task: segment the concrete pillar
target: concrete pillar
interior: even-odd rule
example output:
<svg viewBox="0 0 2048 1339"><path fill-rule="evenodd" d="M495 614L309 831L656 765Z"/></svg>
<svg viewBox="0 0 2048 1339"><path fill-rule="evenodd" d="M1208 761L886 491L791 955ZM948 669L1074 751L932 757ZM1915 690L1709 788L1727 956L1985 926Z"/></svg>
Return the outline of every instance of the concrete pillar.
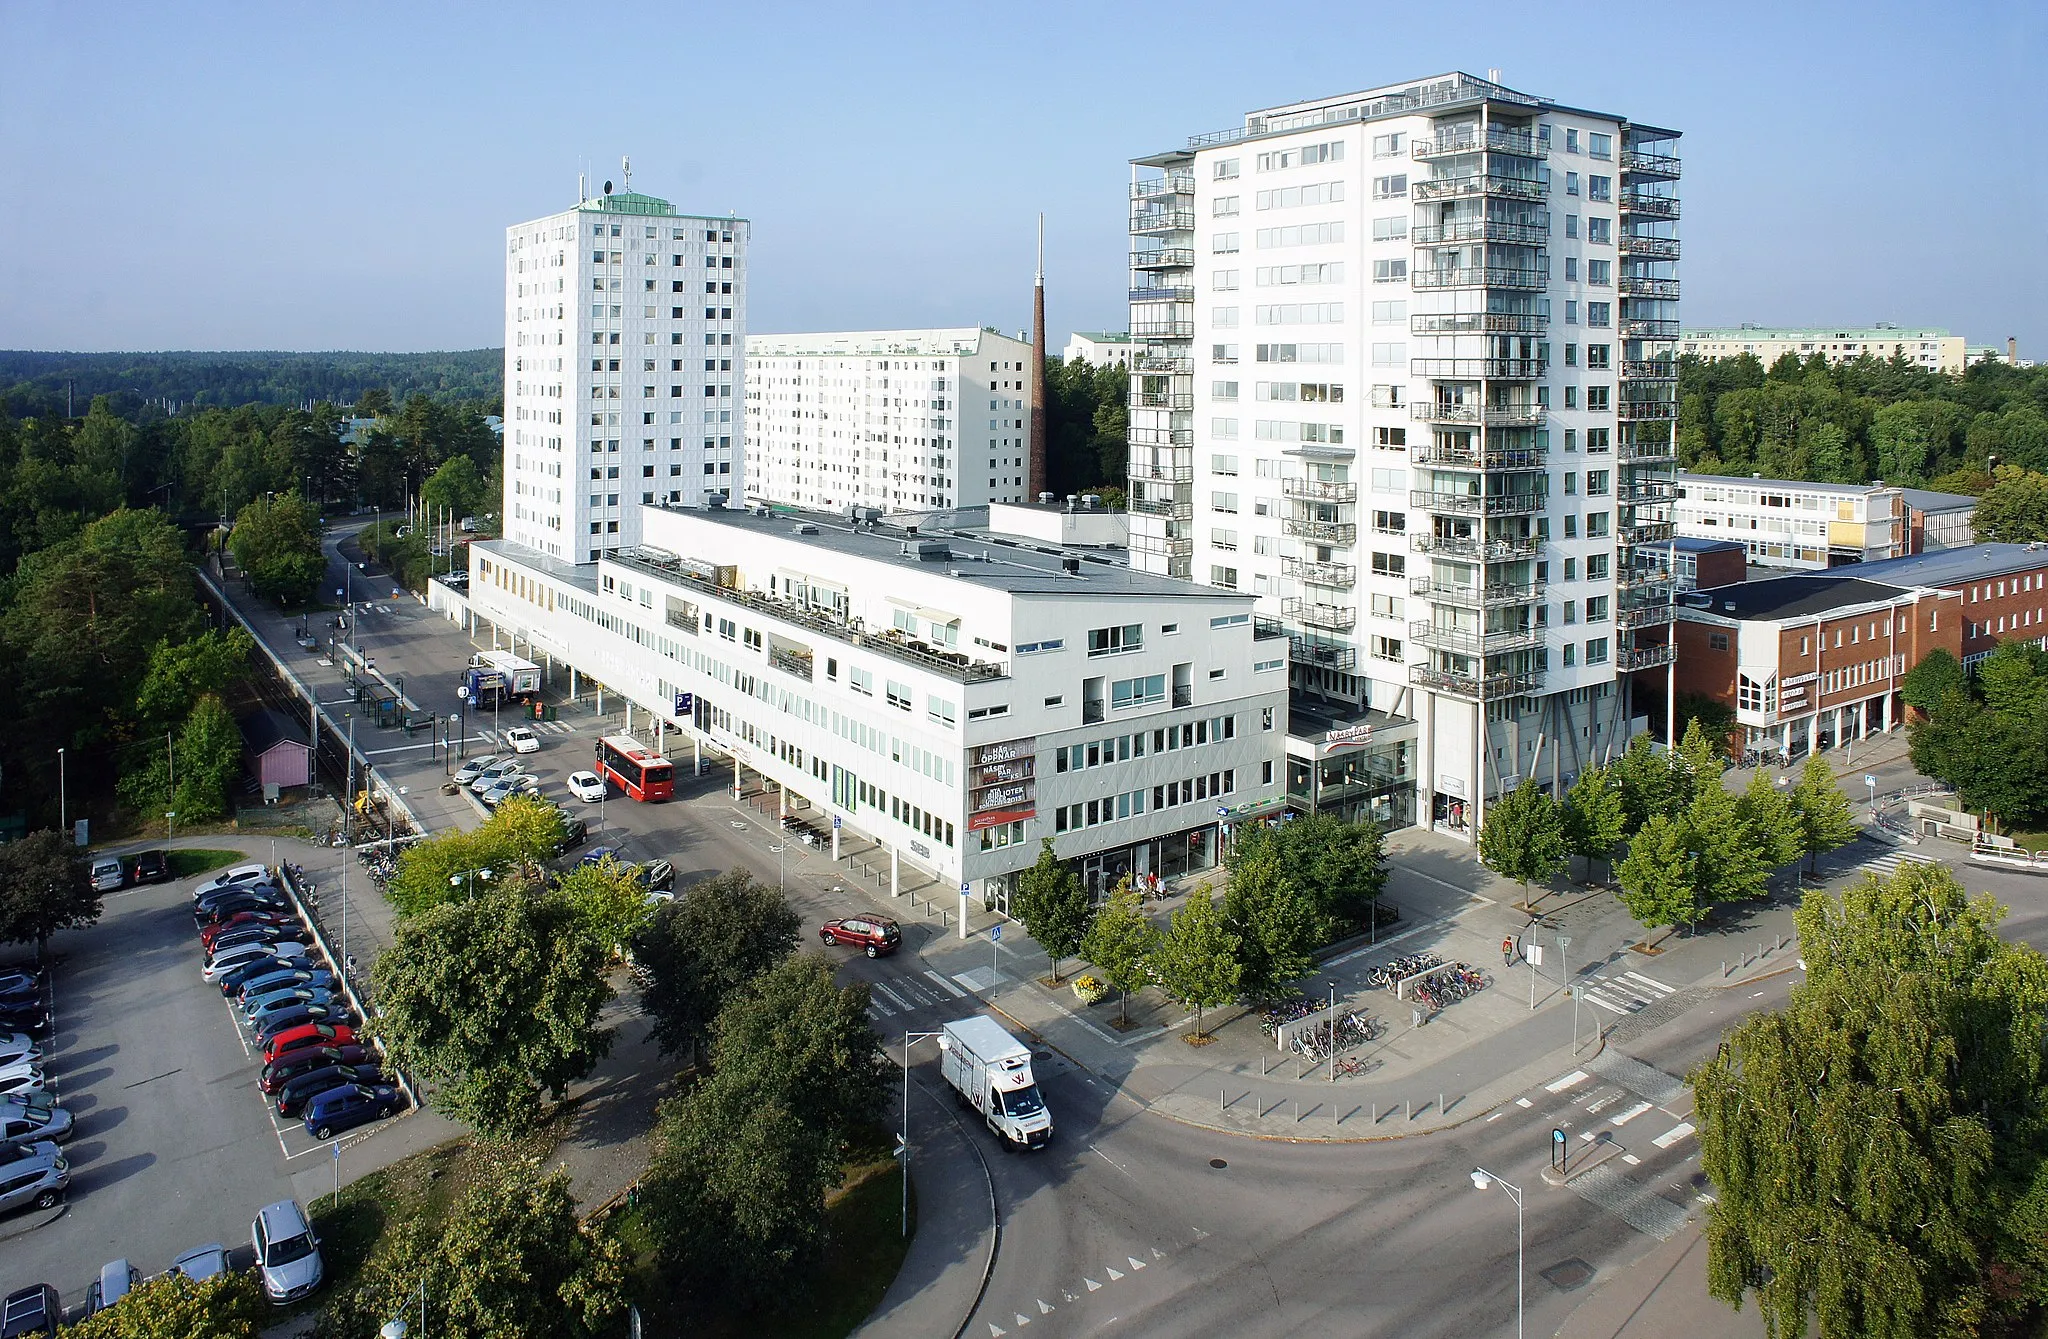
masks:
<svg viewBox="0 0 2048 1339"><path fill-rule="evenodd" d="M787 805L787 794L786 787L778 785L777 790L778 820L786 818L788 812Z"/></svg>
<svg viewBox="0 0 2048 1339"><path fill-rule="evenodd" d="M603 697L604 699L604 690L601 684L595 688L595 710L598 715L602 716L604 712Z"/></svg>
<svg viewBox="0 0 2048 1339"><path fill-rule="evenodd" d="M1814 751L1817 735L1816 725L1818 717L1818 712L1803 719L1802 724L1806 754L1810 756Z"/></svg>
<svg viewBox="0 0 2048 1339"><path fill-rule="evenodd" d="M840 858L840 842L841 830L839 821L835 815L830 831L831 843L831 861L836 864Z"/></svg>
<svg viewBox="0 0 2048 1339"><path fill-rule="evenodd" d="M741 764L737 752L732 756L733 766L733 785L732 798L736 801L741 798Z"/></svg>
<svg viewBox="0 0 2048 1339"><path fill-rule="evenodd" d="M1882 730L1886 733L1890 733L1893 728L1892 710L1893 694L1888 691L1881 700L1880 713L1880 723Z"/></svg>
<svg viewBox="0 0 2048 1339"><path fill-rule="evenodd" d="M896 848L892 846L889 850L890 860L890 893L893 898L901 896L899 873L899 854Z"/></svg>
<svg viewBox="0 0 2048 1339"><path fill-rule="evenodd" d="M656 752L665 756L666 746L665 742L666 720L657 716L657 723Z"/></svg>
<svg viewBox="0 0 2048 1339"><path fill-rule="evenodd" d="M701 737L692 729L691 734L691 740L693 751L693 777L701 775L702 771L702 760Z"/></svg>
<svg viewBox="0 0 2048 1339"><path fill-rule="evenodd" d="M624 732L630 734L633 728L633 704L629 697L625 702L624 709Z"/></svg>
<svg viewBox="0 0 2048 1339"><path fill-rule="evenodd" d="M570 669L570 681L569 700L572 705L578 700L579 688L579 678L577 669L572 665Z"/></svg>

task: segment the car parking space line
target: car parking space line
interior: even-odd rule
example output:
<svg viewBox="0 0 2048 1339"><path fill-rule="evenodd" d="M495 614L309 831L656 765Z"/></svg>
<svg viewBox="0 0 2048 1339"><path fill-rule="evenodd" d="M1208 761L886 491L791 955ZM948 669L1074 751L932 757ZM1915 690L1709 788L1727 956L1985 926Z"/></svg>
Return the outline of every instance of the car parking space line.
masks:
<svg viewBox="0 0 2048 1339"><path fill-rule="evenodd" d="M241 1046L245 1059L252 1054L244 1031L235 1015L232 1001L223 994L223 1002L224 1008L230 1018L231 1028Z"/></svg>

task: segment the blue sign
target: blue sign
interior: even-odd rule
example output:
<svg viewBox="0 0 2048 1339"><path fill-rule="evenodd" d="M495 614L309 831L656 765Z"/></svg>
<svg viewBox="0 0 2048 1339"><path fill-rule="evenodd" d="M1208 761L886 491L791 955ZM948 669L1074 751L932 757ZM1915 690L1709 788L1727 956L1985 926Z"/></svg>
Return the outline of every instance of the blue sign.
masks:
<svg viewBox="0 0 2048 1339"><path fill-rule="evenodd" d="M832 827L836 830L842 828L842 821L841 817L835 815L832 820Z"/></svg>
<svg viewBox="0 0 2048 1339"><path fill-rule="evenodd" d="M675 694L673 714L680 717L692 714L694 705L694 693L680 692Z"/></svg>
<svg viewBox="0 0 2048 1339"><path fill-rule="evenodd" d="M1002 936L1002 927L999 923L991 927L990 934L992 942L999 942Z"/></svg>
<svg viewBox="0 0 2048 1339"><path fill-rule="evenodd" d="M970 895L971 889L969 883L963 882L960 886L960 894L964 897Z"/></svg>

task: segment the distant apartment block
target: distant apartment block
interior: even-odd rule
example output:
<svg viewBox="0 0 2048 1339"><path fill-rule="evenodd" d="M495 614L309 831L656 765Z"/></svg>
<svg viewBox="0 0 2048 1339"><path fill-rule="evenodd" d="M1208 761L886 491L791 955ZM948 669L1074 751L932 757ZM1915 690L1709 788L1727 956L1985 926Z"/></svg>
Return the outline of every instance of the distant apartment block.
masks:
<svg viewBox="0 0 2048 1339"><path fill-rule="evenodd" d="M1818 353L1831 365L1867 356L1883 361L1898 356L1923 369L1955 374L1964 371L1969 357L1964 337L1939 328L1903 328L1882 323L1864 328L1782 328L1754 326L1688 328L1681 333L1679 354L1715 359L1754 355L1767 368L1788 351L1803 361Z"/></svg>
<svg viewBox="0 0 2048 1339"><path fill-rule="evenodd" d="M746 340L745 414L748 449L747 497L756 501L845 514L855 508L889 512L953 509L1026 500L1027 427L1030 416L1030 343L983 328L759 335Z"/></svg>
<svg viewBox="0 0 2048 1339"><path fill-rule="evenodd" d="M1814 569L1891 559L1925 551L1969 544L1976 500L1969 496L1871 484L1834 484L1680 472L1675 513L1678 535L1700 539L1731 541L1743 545L1750 563L1767 567Z"/></svg>
<svg viewBox="0 0 2048 1339"><path fill-rule="evenodd" d="M1133 360L1145 352L1146 344L1123 332L1073 332L1064 350L1063 361L1070 363L1078 360L1096 368L1116 366L1129 370Z"/></svg>
<svg viewBox="0 0 2048 1339"><path fill-rule="evenodd" d="M513 226L505 231L504 538L558 561L581 564L639 544L642 505L699 505L715 497L735 497L744 474L743 421L737 412L745 336L749 223L743 219L682 214L668 201L635 192L605 193L562 212Z"/></svg>

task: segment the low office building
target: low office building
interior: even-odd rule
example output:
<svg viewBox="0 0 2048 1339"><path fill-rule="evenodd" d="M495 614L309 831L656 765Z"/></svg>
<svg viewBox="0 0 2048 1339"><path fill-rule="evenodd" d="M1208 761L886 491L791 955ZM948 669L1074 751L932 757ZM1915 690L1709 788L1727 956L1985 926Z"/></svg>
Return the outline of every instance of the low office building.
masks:
<svg viewBox="0 0 2048 1339"><path fill-rule="evenodd" d="M1965 338L1940 328L1902 328L1882 323L1868 328L1778 328L1753 325L1688 328L1681 333L1678 353L1709 359L1732 358L1750 354L1767 368L1788 352L1804 361L1817 354L1830 364L1853 361L1864 356L1885 361L1897 356L1924 370L1958 374L1965 370L1968 355Z"/></svg>
<svg viewBox="0 0 2048 1339"><path fill-rule="evenodd" d="M1282 807L1287 719L1287 643L1253 622L1253 596L1132 570L1109 552L1049 546L990 531L981 512L926 514L903 526L838 521L826 515L648 507L641 546L585 565L565 564L508 541L473 545L470 606L536 656L567 664L646 713L642 740L666 748L673 730L732 756L736 780L754 773L842 831L885 849L893 871L971 890L989 906L1005 911L1014 879L1049 837L1099 894L1124 873L1169 876L1215 865L1228 824Z"/></svg>
<svg viewBox="0 0 2048 1339"><path fill-rule="evenodd" d="M1927 587L1952 593L1959 597L1962 622L1960 648L1955 650L1967 666L1978 662L2003 640L2025 640L2048 646L2048 545L1983 543L1961 548L1945 549L1829 574L1837 577L1848 575L1899 586Z"/></svg>
<svg viewBox="0 0 2048 1339"><path fill-rule="evenodd" d="M1903 490L1908 513L1910 552L1916 554L1950 548L1966 547L1974 542L1974 513L1977 503L1976 497L1909 488Z"/></svg>
<svg viewBox="0 0 2048 1339"><path fill-rule="evenodd" d="M917 512L1026 500L1031 344L985 328L753 335L746 340L747 499L841 514Z"/></svg>
<svg viewBox="0 0 2048 1339"><path fill-rule="evenodd" d="M1641 552L1644 566L1659 573L1677 569L1676 590L1683 591L1715 587L1743 581L1747 574L1746 546L1733 541L1680 536L1664 544L1647 546Z"/></svg>
<svg viewBox="0 0 2048 1339"><path fill-rule="evenodd" d="M1677 477L1676 526L1678 535L1741 542L1751 563L1781 568L1814 569L1900 557L1910 553L1909 517L1903 489L1882 484L1851 485L1681 473Z"/></svg>
<svg viewBox="0 0 2048 1339"><path fill-rule="evenodd" d="M1064 362L1082 361L1095 368L1114 366L1130 370L1134 361L1144 355L1150 347L1148 343L1123 332L1074 332L1070 337L1063 354Z"/></svg>

